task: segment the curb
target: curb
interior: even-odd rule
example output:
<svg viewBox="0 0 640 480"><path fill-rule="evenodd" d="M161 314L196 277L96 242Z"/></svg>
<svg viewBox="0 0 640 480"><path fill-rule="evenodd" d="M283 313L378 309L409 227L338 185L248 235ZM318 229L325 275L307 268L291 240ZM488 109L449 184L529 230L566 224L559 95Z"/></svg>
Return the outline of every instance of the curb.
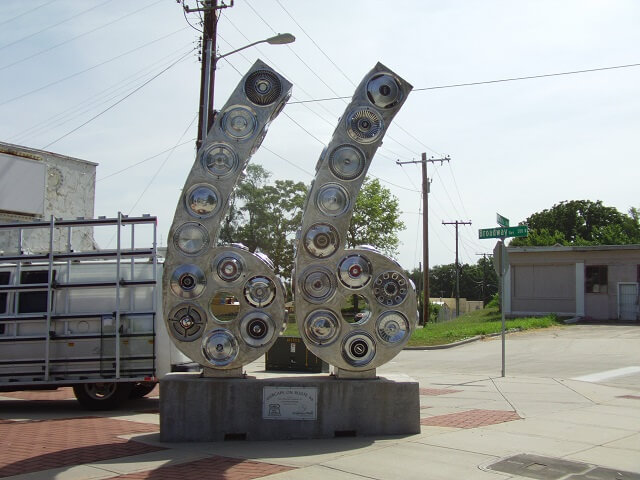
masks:
<svg viewBox="0 0 640 480"><path fill-rule="evenodd" d="M470 343L487 338L498 336L502 334L501 332L495 333L475 336L455 342L447 344L428 346L408 346L403 348L403 350L435 350L446 349L455 347ZM504 331L507 333L513 333L522 331L522 328L515 328Z"/></svg>

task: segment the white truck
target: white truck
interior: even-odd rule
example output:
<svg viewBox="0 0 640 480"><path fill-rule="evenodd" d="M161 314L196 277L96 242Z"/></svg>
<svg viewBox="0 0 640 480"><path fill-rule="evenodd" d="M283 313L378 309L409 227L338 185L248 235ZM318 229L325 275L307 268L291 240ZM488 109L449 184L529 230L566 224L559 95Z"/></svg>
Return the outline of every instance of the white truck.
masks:
<svg viewBox="0 0 640 480"><path fill-rule="evenodd" d="M158 259L156 239L156 218L149 216L132 218L119 214L117 218L62 220L57 219L41 222L0 224L0 235L17 240L16 249L0 251L0 392L34 389L53 389L63 386L72 386L77 400L87 409L109 409L117 407L128 398L142 397L152 390L160 377L171 371L189 370L197 367L175 347L167 332L163 321L161 292L162 262ZM74 252L71 242L73 230L91 231L98 228L112 229L116 248ZM49 230L49 249L37 252L23 251L23 238L35 229ZM147 247L136 247L136 233L145 239Z"/></svg>

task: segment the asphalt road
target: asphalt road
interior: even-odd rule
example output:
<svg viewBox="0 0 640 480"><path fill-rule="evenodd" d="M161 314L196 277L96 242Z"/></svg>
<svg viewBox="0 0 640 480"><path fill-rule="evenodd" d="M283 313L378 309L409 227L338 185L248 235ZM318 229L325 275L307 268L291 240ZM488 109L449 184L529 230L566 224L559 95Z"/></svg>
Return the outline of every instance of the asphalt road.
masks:
<svg viewBox="0 0 640 480"><path fill-rule="evenodd" d="M544 377L581 380L600 384L630 388L640 391L640 325L573 325L532 331L507 334L506 339L506 376ZM484 375L498 378L501 374L501 340L499 336L447 349L437 350L405 350L378 370L380 374L391 373L404 373L418 378L428 373Z"/></svg>

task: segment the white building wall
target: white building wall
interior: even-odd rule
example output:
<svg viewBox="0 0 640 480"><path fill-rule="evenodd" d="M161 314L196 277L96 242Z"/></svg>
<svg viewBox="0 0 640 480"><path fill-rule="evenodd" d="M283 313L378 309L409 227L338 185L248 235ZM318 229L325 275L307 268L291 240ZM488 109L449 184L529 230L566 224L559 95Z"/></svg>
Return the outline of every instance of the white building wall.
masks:
<svg viewBox="0 0 640 480"><path fill-rule="evenodd" d="M0 223L43 221L49 221L51 217L67 219L82 218L94 218L96 163L48 152L0 142L0 154L6 163L19 167L2 171L2 182L17 185L27 185L16 193L8 189L0 189ZM49 233L47 229L23 230L22 249L35 252L47 251L49 247ZM72 230L72 246L74 250L91 250L95 248L92 228L85 228ZM39 164L44 165L44 184L24 178L24 169L19 166L32 166ZM18 250L18 238L17 233L11 236L0 232L0 250L8 254ZM16 195L21 195L25 198L44 198L41 213L32 209L25 211ZM68 243L66 229L55 233L54 239L54 250L66 250ZM41 188L45 191L35 191Z"/></svg>

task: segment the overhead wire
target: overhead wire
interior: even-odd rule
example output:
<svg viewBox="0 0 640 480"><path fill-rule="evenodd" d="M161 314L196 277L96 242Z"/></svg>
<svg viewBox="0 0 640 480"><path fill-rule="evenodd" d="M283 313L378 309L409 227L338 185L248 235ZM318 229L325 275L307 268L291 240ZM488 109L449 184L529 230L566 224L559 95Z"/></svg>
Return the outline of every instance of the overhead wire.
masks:
<svg viewBox="0 0 640 480"><path fill-rule="evenodd" d="M602 67L546 74L541 74L490 80L434 86L418 88L414 88L413 91L422 91L473 86L527 80L581 74L618 69L639 67L640 63L618 65ZM345 99L351 97L343 96L338 96L325 98L306 100L300 100L292 102L292 104L299 103L311 103Z"/></svg>
<svg viewBox="0 0 640 480"><path fill-rule="evenodd" d="M27 9L20 14L0 22L0 26L4 25L8 23L12 23L16 21L18 19L22 17L32 13L37 10L57 1L58 0L51 0L35 7L31 7L30 9Z"/></svg>
<svg viewBox="0 0 640 480"><path fill-rule="evenodd" d="M203 30L199 29L192 24L189 20L187 16L187 12L185 6L185 0L181 0L182 9L185 20L190 27L200 33L203 34ZM203 21L201 15L200 18L200 25L203 25ZM198 9L198 13L200 16L200 12Z"/></svg>
<svg viewBox="0 0 640 480"><path fill-rule="evenodd" d="M106 60L79 71L73 73L64 77L31 90L20 94L0 102L0 107L22 98L46 89L54 85L56 85L107 64L124 57L141 49L165 39L182 31L187 27L185 27L145 43L139 46L117 55Z"/></svg>
<svg viewBox="0 0 640 480"><path fill-rule="evenodd" d="M11 42L0 46L0 50L4 49L17 44L42 33L65 23L98 8L99 8L108 3L110 3L114 0L107 0L97 5L95 5L85 10L79 12L56 23L43 28L37 31L20 38Z"/></svg>
<svg viewBox="0 0 640 480"><path fill-rule="evenodd" d="M168 152L184 145L191 144L196 141L195 137L186 141L173 146L162 151L156 154L139 161L119 170L104 176L96 179L96 182L99 182L115 176L143 164L156 158Z"/></svg>
<svg viewBox="0 0 640 480"><path fill-rule="evenodd" d="M141 69L129 76L119 81L115 84L64 110L44 119L9 138L13 141L19 141L24 138L31 138L36 134L40 134L57 128L90 111L94 108L107 103L116 98L122 93L129 90L131 84L133 89L138 85L138 81L144 78L148 75L147 70L151 73L158 63L162 69L170 63L174 61L176 54L182 54L186 52L183 46L159 60L145 66ZM190 47L187 53L192 52L194 48Z"/></svg>
<svg viewBox="0 0 640 480"><path fill-rule="evenodd" d="M334 93L336 92L305 62L288 44L289 49L296 57L300 59L303 64L318 78L320 79L322 83ZM247 4L260 20L274 33L276 33L276 30L272 28L270 24L257 12L248 1ZM383 182L399 188L408 189L405 187L399 185L377 176L371 173L368 174L374 177ZM312 136L315 140L324 145L326 144L320 140L309 132L297 122L294 121L297 125ZM241 33L247 40L249 39ZM288 117L293 120L287 113ZM330 125L334 126L335 122Z"/></svg>
<svg viewBox="0 0 640 480"><path fill-rule="evenodd" d="M308 64L308 63L301 59L301 58L289 45L288 47L300 61L317 77L321 80L321 82L335 94L336 92L323 80L319 76ZM413 190L406 187L402 186L381 178L377 176L371 172L369 172L369 175L393 186L402 189L416 192L421 193L421 190L419 190L413 185L415 189ZM295 123L309 135L313 138L320 143L324 145L324 143L312 134L306 129L291 117L289 114L285 113L286 116ZM324 52L319 46L304 30L297 21L293 18L291 14L283 8L286 12L289 17L299 26L310 39L319 50L324 54ZM439 154L438 152L431 148L427 146L415 136L409 132L403 127L399 126L405 133L433 152ZM252 5L248 4L251 9L260 19L272 32L277 33L256 10ZM417 153L386 133L386 137L394 141L408 151L414 154ZM384 148L399 158L400 155L393 151L387 148ZM377 154L383 157L390 158L382 152L378 151ZM312 112L321 118L326 121L323 117L317 114L317 112ZM294 102L289 102L293 104L297 103L294 98ZM458 195L461 201L460 195L458 191ZM345 100L350 97L344 97ZM453 203L450 197L449 197L451 202ZM281 7L283 6L278 2ZM333 64L338 68L337 65ZM247 37L243 35L245 38ZM352 84L354 83L350 81Z"/></svg>
<svg viewBox="0 0 640 480"><path fill-rule="evenodd" d="M189 52L165 68L138 87L126 95L116 102L73 129L42 147L42 149L47 148L70 135L106 113L143 88L151 82L186 58L192 52Z"/></svg>
<svg viewBox="0 0 640 480"><path fill-rule="evenodd" d="M351 85L355 87L356 85L336 63L331 58L320 46L306 31L304 28L282 4L279 0L275 0L281 8L302 31L305 35L328 61L332 64ZM386 138L393 141L413 154L417 153L415 151L407 147L393 136L387 133ZM312 73L318 78L334 93L337 93L328 85L320 77L304 60L303 62ZM255 10L250 4L249 6L272 31L276 32ZM290 50L300 59L299 55L295 52L291 46L289 46ZM402 130L406 132L406 129L402 128L397 121L393 124L398 125ZM394 155L399 156L395 152Z"/></svg>
<svg viewBox="0 0 640 480"><path fill-rule="evenodd" d="M193 118L176 143L170 150L164 160L156 170L134 204L130 209L128 214L131 215L133 211L138 204L144 196L159 174L162 169L178 147L181 143L184 137L191 128L195 122L199 115L198 112Z"/></svg>
<svg viewBox="0 0 640 480"><path fill-rule="evenodd" d="M311 98L311 94L308 92L296 82L294 80L291 76L287 74L286 70L282 68L269 58L269 56L262 51L257 45L255 49L275 68L296 85L296 90ZM251 42L251 40L232 22L228 16L225 16L225 21L229 23L246 41ZM335 126L335 122L339 116L331 111L323 105L317 105L331 116L333 120L328 122L331 125ZM325 121L328 121L311 108L307 108L309 111ZM291 98L296 99L295 95ZM288 102L288 104L292 104L292 102ZM220 37L219 32L218 35Z"/></svg>
<svg viewBox="0 0 640 480"><path fill-rule="evenodd" d="M102 29L110 26L124 19L141 12L162 2L162 0L156 0L156 1L139 9L121 16L111 21L106 23L56 44L27 56L21 56L20 59L6 65L0 66L0 71L4 70L36 57L81 38Z"/></svg>
<svg viewBox="0 0 640 480"><path fill-rule="evenodd" d="M302 31L324 57L328 59L331 64L354 86L356 85L344 72L326 53L320 46L308 33L304 28L282 4L279 0L275 0L278 4L289 17ZM403 127L397 121L393 124L398 126L405 133L429 150L433 152L436 151L426 145ZM413 155L418 154L387 132L385 137L391 140L409 152ZM263 22L268 27L275 33L275 31L263 17L249 3L249 6ZM386 150L390 152L397 157L402 156L385 146L381 146L381 149ZM320 78L318 74L305 62L303 62L308 69L317 77ZM384 158L389 158L383 153L378 150L378 154ZM300 58L290 45L289 48L298 58ZM333 93L337 93L328 85L322 81ZM461 202L461 198L458 192Z"/></svg>
<svg viewBox="0 0 640 480"><path fill-rule="evenodd" d="M329 84L326 83L322 77L315 72L302 57L298 55L295 51L290 45L286 44L286 46L311 73L324 85L333 93L336 95L338 95ZM247 1L246 4L274 34L279 33L274 29L271 26L257 11L251 4L251 2Z"/></svg>
<svg viewBox="0 0 640 480"><path fill-rule="evenodd" d="M300 29L305 35L316 47L323 55L342 75L354 88L356 85L351 79L332 59L317 43L291 14L282 4L279 0L275 0L282 9Z"/></svg>

